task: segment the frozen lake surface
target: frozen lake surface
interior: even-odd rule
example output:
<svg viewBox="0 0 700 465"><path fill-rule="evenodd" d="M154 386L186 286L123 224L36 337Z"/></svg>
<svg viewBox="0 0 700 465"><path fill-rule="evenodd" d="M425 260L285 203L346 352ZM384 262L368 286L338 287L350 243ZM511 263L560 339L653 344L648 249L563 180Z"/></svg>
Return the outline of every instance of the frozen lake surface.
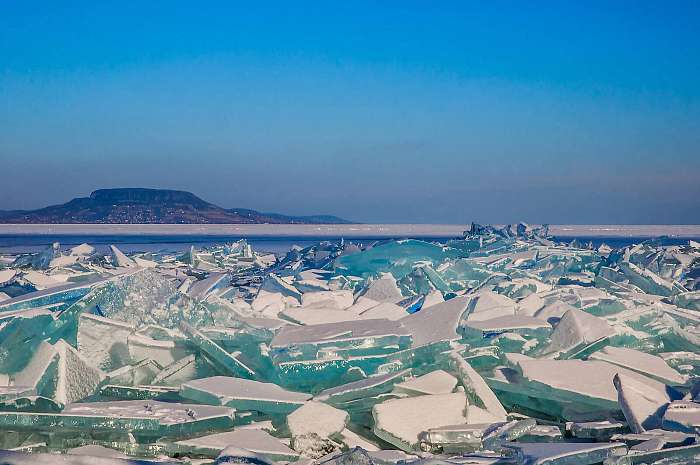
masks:
<svg viewBox="0 0 700 465"><path fill-rule="evenodd" d="M116 224L1 224L0 235L21 234L44 235L209 235L245 237L285 236L338 237L437 237L457 236L470 227L468 224L367 224L319 225L284 224ZM630 237L653 237L665 235L679 237L700 237L700 225L550 225L550 233L557 236L575 237L579 236Z"/></svg>
<svg viewBox="0 0 700 465"><path fill-rule="evenodd" d="M130 228L108 234L19 234L0 236L0 244L61 241L31 254L0 253L0 448L86 455L83 463L104 463L95 457L132 457L131 463L156 464L152 456L217 459L216 463L339 465L345 463L401 465L478 463L551 464L695 463L700 445L699 424L700 242L676 237L648 240L638 236L578 236L576 241L561 239L538 227L498 228L475 225L465 236L450 240L373 240L369 235L342 242L333 235L284 235L261 235L234 242L231 235L130 233ZM286 244L323 238L331 239L276 258L252 243ZM0 451L0 463L54 463L50 455ZM184 248L183 253L127 251L139 244L159 250L169 244ZM396 236L435 234L435 229L404 229L388 228ZM620 232L621 228L587 228L586 234ZM517 454L517 460L500 460L510 450ZM604 240L608 246L589 247L587 242ZM50 444L41 449L26 447L39 442ZM49 441L61 429L62 441Z"/></svg>

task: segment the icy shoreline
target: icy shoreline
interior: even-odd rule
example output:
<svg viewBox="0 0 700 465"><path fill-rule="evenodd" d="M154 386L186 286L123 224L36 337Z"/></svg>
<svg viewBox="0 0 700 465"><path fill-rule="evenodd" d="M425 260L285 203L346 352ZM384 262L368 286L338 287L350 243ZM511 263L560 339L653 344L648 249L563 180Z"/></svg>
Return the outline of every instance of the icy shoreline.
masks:
<svg viewBox="0 0 700 465"><path fill-rule="evenodd" d="M315 225L287 224L0 224L0 235L20 234L25 235L53 235L57 234L74 235L112 235L116 234L133 235L226 235L242 237L283 237L287 236L332 237L436 237L459 236L470 227L466 224L359 224L337 225L333 224ZM550 225L549 232L555 236L570 237L646 237L671 236L684 238L700 237L700 225Z"/></svg>
<svg viewBox="0 0 700 465"><path fill-rule="evenodd" d="M280 256L255 250L248 239L171 251L125 252L112 243L105 251L83 242L68 248L56 241L38 252L0 255L0 462L16 465L56 462L60 457L83 456L79 463L170 463L208 465L239 463L266 465L458 465L467 463L487 465L628 465L635 463L691 465L700 453L700 241L645 241L620 247L580 240L560 241L546 230L522 224L500 228L472 224L462 238L447 240L320 241Z"/></svg>

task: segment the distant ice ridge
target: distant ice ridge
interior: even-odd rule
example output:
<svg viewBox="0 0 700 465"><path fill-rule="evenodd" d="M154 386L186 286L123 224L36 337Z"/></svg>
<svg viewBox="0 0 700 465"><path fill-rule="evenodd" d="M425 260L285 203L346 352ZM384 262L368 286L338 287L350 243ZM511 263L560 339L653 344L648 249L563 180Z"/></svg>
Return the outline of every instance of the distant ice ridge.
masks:
<svg viewBox="0 0 700 465"><path fill-rule="evenodd" d="M295 247L283 258L256 251L246 240L177 252L125 253L113 245L102 253L85 243L66 250L57 243L35 254L0 255L0 464L147 464L452 465L694 464L700 456L700 242L688 240L674 246L652 238L621 249L574 240L563 243L551 236L551 228L521 224L497 227L472 224L450 241L413 240L323 241L305 248Z"/></svg>
<svg viewBox="0 0 700 465"><path fill-rule="evenodd" d="M0 224L0 234L21 234L52 235L56 234L87 235L149 234L154 235L225 235L245 237L394 237L444 237L461 236L462 232L470 228L468 224L335 224L314 225L292 224L237 224L233 225L213 224L206 225L198 224L56 224L45 225L37 224ZM555 236L580 237L656 237L663 236L686 237L700 237L700 225L549 225L549 233Z"/></svg>

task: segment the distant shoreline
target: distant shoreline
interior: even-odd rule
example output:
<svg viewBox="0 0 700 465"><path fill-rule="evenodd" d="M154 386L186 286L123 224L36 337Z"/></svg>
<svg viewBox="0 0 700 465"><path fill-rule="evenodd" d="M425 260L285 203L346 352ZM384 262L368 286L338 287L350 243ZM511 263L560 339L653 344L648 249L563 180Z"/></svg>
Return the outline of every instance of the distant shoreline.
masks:
<svg viewBox="0 0 700 465"><path fill-rule="evenodd" d="M466 224L227 224L0 224L0 235L149 235L172 236L195 235L254 237L306 237L438 237L460 236L470 226ZM666 236L695 238L700 237L700 225L550 225L550 233L555 236L564 237L649 237Z"/></svg>

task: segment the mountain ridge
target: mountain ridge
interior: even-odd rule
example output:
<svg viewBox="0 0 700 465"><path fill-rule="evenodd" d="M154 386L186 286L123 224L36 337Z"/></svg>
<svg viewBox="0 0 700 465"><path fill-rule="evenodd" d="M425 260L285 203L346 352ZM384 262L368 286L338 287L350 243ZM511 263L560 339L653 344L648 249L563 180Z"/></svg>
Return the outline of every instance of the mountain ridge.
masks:
<svg viewBox="0 0 700 465"><path fill-rule="evenodd" d="M87 197L78 197L62 204L53 205L33 210L0 210L0 223L33 224L266 224L349 224L353 222L331 215L320 215L298 216L262 212L245 208L223 208L200 198L191 192L167 189L133 188L96 189Z"/></svg>

